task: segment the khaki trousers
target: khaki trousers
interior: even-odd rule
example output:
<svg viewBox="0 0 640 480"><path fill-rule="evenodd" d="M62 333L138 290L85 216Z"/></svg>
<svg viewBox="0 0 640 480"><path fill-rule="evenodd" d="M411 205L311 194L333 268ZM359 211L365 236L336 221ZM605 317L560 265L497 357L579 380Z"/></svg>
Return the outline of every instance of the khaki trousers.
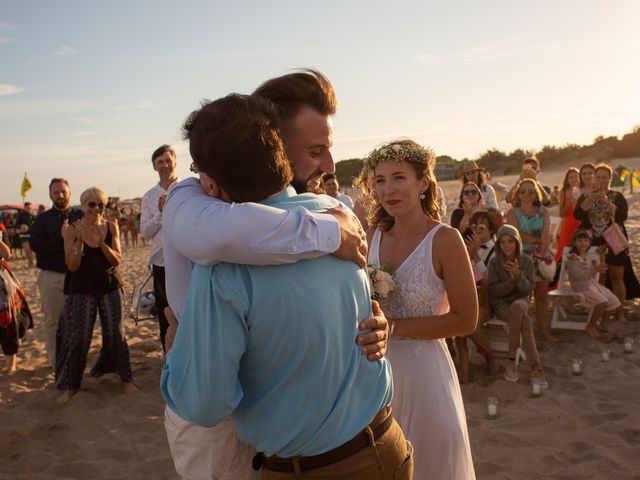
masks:
<svg viewBox="0 0 640 480"><path fill-rule="evenodd" d="M254 448L240 441L232 423L229 419L224 419L214 427L206 428L190 423L180 417L167 406L165 410L165 428L176 471L183 480L260 480L260 473L252 470L252 459L256 452Z"/></svg>
<svg viewBox="0 0 640 480"><path fill-rule="evenodd" d="M529 302L529 298L525 298L516 300L509 304L500 302L494 309L494 313L496 317L508 323L509 331L509 352L515 351L522 340L522 347L531 365L540 364L539 354L536 346L531 319L528 314Z"/></svg>
<svg viewBox="0 0 640 480"><path fill-rule="evenodd" d="M64 306L64 282L65 274L53 271L45 270L39 270L37 281L40 293L42 310L44 315L43 329L44 333L44 341L47 358L49 364L55 367L56 337L56 333L60 316Z"/></svg>
<svg viewBox="0 0 640 480"><path fill-rule="evenodd" d="M409 442L407 442L397 422L394 419L392 424L388 430L376 440L372 440L371 444L348 458L322 468L305 471L299 471L288 473L272 471L262 468L262 480L320 479L365 480L413 480L413 450ZM296 464L294 459L294 469Z"/></svg>

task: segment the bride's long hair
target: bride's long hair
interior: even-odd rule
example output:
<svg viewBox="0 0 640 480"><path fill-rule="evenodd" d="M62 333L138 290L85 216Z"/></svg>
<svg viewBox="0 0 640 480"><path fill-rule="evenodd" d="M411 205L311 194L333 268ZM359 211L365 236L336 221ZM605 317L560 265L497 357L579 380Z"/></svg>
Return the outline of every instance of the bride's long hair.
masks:
<svg viewBox="0 0 640 480"><path fill-rule="evenodd" d="M409 139L403 139L386 143L369 153L366 159L368 167L374 171L376 166L382 162L400 163L405 160L414 168L418 180L425 178L429 181L429 185L420 202L423 212L436 221L440 221L439 209L437 199L437 182L434 172L436 160L434 153L430 148L426 148ZM376 196L368 218L370 225L375 226L387 232L394 224L394 219L384 208Z"/></svg>

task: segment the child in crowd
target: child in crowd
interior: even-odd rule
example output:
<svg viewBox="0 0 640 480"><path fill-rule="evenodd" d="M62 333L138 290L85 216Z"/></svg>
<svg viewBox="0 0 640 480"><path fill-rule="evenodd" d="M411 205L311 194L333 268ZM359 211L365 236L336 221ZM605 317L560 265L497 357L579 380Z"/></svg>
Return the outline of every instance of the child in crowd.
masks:
<svg viewBox="0 0 640 480"><path fill-rule="evenodd" d="M479 315L476 331L468 336L476 346L479 353L484 354L490 375L496 374L499 370L499 366L494 357L483 327L484 323L491 318L491 311L489 305L489 295L487 275L487 266L495 248L493 239L496 232L496 217L491 211L478 211L472 215L467 229L464 233L465 242L472 265L478 295ZM467 337L455 337L455 344L460 356L460 382L466 384L469 380L469 353L466 340Z"/></svg>
<svg viewBox="0 0 640 480"><path fill-rule="evenodd" d="M598 321L600 321L600 327L603 332L607 321L620 305L620 301L611 291L598 282L598 274L607 272L607 265L603 262L598 262L588 255L592 242L591 231L582 229L574 234L571 244L571 251L567 258L567 270L572 290L577 294L580 304L588 308L594 308L585 330L592 337L596 338L600 336L598 328Z"/></svg>
<svg viewBox="0 0 640 480"><path fill-rule="evenodd" d="M517 350L522 340L522 346L530 362L532 371L531 382L538 382L542 388L548 388L548 383L543 372L533 332L532 321L528 314L531 293L534 288L534 263L531 257L523 253L522 243L519 232L514 226L505 224L497 232L497 245L494 256L489 263L489 298L492 309L497 318L508 322L509 334L509 340L507 356L508 362L505 374L505 380L516 382L519 380Z"/></svg>

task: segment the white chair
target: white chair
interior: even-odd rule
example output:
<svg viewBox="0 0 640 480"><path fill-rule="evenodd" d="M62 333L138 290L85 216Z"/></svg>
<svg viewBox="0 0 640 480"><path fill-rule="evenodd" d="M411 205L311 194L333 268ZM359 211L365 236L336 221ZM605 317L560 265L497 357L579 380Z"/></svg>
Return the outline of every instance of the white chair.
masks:
<svg viewBox="0 0 640 480"><path fill-rule="evenodd" d="M562 257L560 274L558 284L558 288L549 292L549 296L554 299L554 304L551 322L551 328L574 330L584 330L591 319L594 308L587 309L585 318L585 309L576 304L576 294L571 288L566 267L566 259L570 251L570 247L564 247ZM597 247L591 247L588 253L588 258L599 263L600 259L597 251ZM576 313L574 310L581 309Z"/></svg>
<svg viewBox="0 0 640 480"><path fill-rule="evenodd" d="M493 352L500 352L504 353L508 352L508 342L509 330L507 322L496 317L493 317L484 323L488 340L491 348ZM516 351L516 358L517 362L526 360L526 355L520 344Z"/></svg>

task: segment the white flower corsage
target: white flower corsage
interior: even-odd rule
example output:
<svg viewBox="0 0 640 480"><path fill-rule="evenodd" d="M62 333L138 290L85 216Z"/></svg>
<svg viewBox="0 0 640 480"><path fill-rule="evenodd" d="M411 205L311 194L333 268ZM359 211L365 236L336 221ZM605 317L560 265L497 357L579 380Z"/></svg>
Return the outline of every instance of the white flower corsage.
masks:
<svg viewBox="0 0 640 480"><path fill-rule="evenodd" d="M397 287L397 285L392 274L383 269L370 265L366 268L368 273L371 292L371 298L375 300L388 297Z"/></svg>

